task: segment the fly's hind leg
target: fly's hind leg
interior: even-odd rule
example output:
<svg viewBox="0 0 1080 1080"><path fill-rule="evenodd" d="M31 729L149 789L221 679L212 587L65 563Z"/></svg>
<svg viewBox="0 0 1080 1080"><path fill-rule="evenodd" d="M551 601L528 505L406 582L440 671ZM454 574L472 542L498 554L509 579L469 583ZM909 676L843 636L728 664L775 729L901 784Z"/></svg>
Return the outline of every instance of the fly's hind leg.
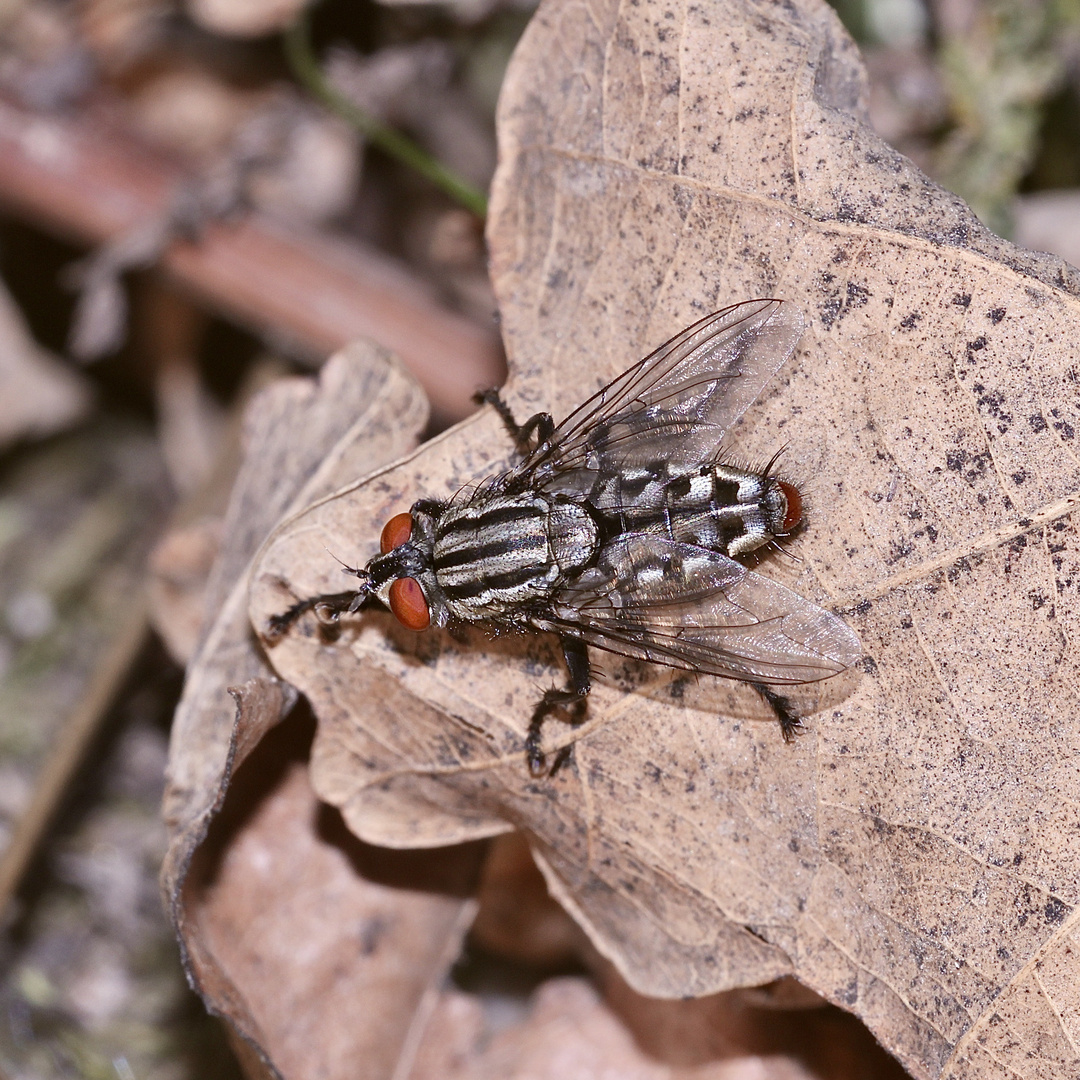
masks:
<svg viewBox="0 0 1080 1080"><path fill-rule="evenodd" d="M550 437L555 427L551 414L546 412L536 413L523 424L519 425L498 390L494 388L475 394L476 400L492 405L504 423L519 453L526 454L533 448L528 444L530 439L535 432L538 446Z"/></svg>
<svg viewBox="0 0 1080 1080"><path fill-rule="evenodd" d="M561 639L564 656L570 678L570 686L566 689L553 688L546 691L533 712L525 742L525 753L530 776L554 775L570 756L572 745L560 749L549 773L546 767L546 758L541 747L543 722L552 711L563 706L571 707L571 723L577 725L583 720L585 700L591 688L591 674L586 644L577 639L567 637Z"/></svg>
<svg viewBox="0 0 1080 1080"><path fill-rule="evenodd" d="M758 683L750 683L771 708L780 724L781 732L785 742L790 743L805 730L802 719L790 699L778 693L767 685Z"/></svg>

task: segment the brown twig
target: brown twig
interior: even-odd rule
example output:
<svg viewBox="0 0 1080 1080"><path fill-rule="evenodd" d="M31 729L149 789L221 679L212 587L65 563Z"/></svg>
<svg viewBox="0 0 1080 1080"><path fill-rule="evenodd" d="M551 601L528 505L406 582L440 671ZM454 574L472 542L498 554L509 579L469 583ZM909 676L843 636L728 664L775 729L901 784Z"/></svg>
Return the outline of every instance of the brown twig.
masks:
<svg viewBox="0 0 1080 1080"><path fill-rule="evenodd" d="M503 362L496 333L440 306L421 283L399 264L363 245L251 213L234 222L210 222L196 241L173 241L161 259L162 268L209 306L318 360L356 337L368 337L397 352L427 391L437 416L453 421L472 410L471 395L478 389L502 382ZM0 204L41 225L92 246L114 240L167 214L182 184L190 181L181 168L134 138L106 105L97 103L76 114L42 115L0 97Z"/></svg>

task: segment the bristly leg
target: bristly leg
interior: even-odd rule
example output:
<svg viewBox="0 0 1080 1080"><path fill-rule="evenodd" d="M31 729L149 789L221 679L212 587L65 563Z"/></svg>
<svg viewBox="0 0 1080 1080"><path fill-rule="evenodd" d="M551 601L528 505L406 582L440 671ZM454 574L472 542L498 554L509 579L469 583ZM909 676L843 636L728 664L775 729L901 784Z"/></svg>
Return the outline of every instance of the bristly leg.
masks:
<svg viewBox="0 0 1080 1080"><path fill-rule="evenodd" d="M534 415L521 426L517 423L510 409L503 400L498 389L491 389L475 394L475 400L492 405L504 423L518 451L523 455L529 453L532 448L529 444L530 437L535 433L538 446L547 440L556 429L551 413L541 412Z"/></svg>
<svg viewBox="0 0 1080 1080"><path fill-rule="evenodd" d="M542 730L544 721L552 711L563 706L570 706L570 723L575 727L583 721L587 695L591 688L591 673L586 645L579 640L567 637L561 639L564 656L570 678L570 686L566 689L551 688L545 693L536 707L531 718L525 742L525 754L530 775L537 778L547 775L552 777L569 758L571 747L567 746L560 750L550 771L546 770L546 759L542 749Z"/></svg>
<svg viewBox="0 0 1080 1080"><path fill-rule="evenodd" d="M284 635L301 616L318 608L326 608L333 621L341 614L357 610L364 596L363 591L354 590L333 594L323 594L305 599L294 604L284 612L270 617L268 621L268 636L273 642Z"/></svg>
<svg viewBox="0 0 1080 1080"><path fill-rule="evenodd" d="M790 699L778 693L767 685L758 683L750 683L772 709L781 726L781 732L785 742L792 743L805 729L802 719Z"/></svg>

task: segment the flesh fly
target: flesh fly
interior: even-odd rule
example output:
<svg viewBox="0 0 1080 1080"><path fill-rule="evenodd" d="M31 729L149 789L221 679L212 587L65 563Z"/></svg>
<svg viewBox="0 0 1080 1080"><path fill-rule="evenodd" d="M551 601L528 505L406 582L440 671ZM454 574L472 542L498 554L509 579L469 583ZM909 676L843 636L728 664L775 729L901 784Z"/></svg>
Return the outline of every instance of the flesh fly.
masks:
<svg viewBox="0 0 1080 1080"><path fill-rule="evenodd" d="M375 601L411 630L479 623L554 633L560 638L570 685L544 693L532 716L523 749L532 775L545 773L541 728L548 714L567 705L578 723L591 684L588 645L652 663L751 682L772 706L789 741L802 724L788 701L774 688L817 681L841 673L862 655L858 638L841 619L739 561L797 528L803 516L799 489L772 473L776 458L759 472L720 461L721 440L793 352L804 327L798 310L778 300L754 300L723 309L690 326L594 394L556 426L548 412L518 424L496 390L480 395L499 412L522 458L516 466L444 501L423 499L385 523L378 554L362 569L346 569L360 581L354 590L304 599L270 621L270 638L277 638L308 610L329 622Z"/></svg>

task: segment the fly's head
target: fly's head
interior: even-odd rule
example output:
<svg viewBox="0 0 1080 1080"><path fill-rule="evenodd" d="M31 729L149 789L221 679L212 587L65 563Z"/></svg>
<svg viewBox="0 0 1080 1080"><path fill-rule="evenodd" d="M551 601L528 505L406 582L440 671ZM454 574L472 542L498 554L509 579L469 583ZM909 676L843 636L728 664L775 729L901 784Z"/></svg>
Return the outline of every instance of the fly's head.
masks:
<svg viewBox="0 0 1080 1080"><path fill-rule="evenodd" d="M366 591L372 593L407 629L418 631L426 629L433 623L438 626L446 625L447 615L432 565L432 554L434 542L434 517L426 505L418 503L408 512L397 514L386 522L380 538L380 553L371 559L363 573L367 578Z"/></svg>

